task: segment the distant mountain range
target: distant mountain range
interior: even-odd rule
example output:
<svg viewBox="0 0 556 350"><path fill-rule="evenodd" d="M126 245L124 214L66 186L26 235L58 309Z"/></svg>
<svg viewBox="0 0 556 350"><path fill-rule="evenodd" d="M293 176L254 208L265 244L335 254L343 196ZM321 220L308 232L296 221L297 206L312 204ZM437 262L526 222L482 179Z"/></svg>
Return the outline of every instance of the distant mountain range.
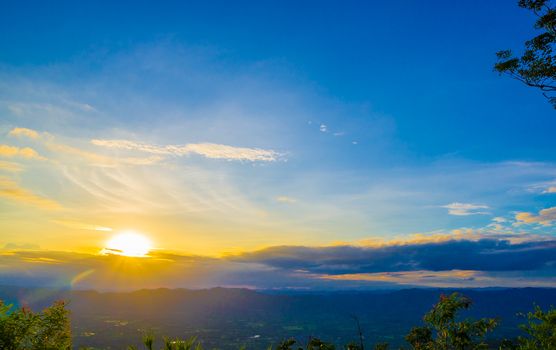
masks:
<svg viewBox="0 0 556 350"><path fill-rule="evenodd" d="M403 337L412 326L419 325L423 316L438 299L440 295L457 291L471 298L474 304L464 317L499 317L502 322L492 338L514 338L518 333L517 325L523 322L523 317L517 315L531 310L535 304L545 308L556 304L556 289L527 288L517 289L470 289L462 290L440 289L413 289L390 291L298 293L253 291L254 290L217 288L204 290L168 289L139 290L133 292L109 293L0 286L0 299L19 305L25 304L34 309L40 309L59 299L68 300L72 315L72 325L75 346L91 346L107 349L121 349L130 344L139 344L142 332L148 331L160 335L186 337L194 335L203 342L206 348L235 349L244 344L249 349L265 349L270 343L275 344L282 339L293 337L304 343L311 335L340 344L358 340L354 316L359 318L367 344L386 341L395 346L404 344Z"/></svg>

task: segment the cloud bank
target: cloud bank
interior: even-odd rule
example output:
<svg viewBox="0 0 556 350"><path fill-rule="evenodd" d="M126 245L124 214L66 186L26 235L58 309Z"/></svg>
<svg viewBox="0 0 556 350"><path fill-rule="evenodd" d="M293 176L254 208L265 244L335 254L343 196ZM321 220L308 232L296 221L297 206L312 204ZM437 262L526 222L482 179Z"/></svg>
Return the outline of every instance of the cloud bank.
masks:
<svg viewBox="0 0 556 350"><path fill-rule="evenodd" d="M30 285L39 283L70 284L73 288L130 289L157 287L175 287L202 288L220 286L239 286L259 289L276 288L297 288L302 289L399 288L409 286L450 287L478 287L501 286L513 287L532 286L556 287L556 240L550 239L512 243L506 238L493 239L467 240L402 244L389 244L378 247L346 246L313 247L307 246L276 246L218 258L179 254L161 251L153 251L148 258L128 258L119 256L33 250L18 250L16 246L7 245L4 250L0 250L0 283L9 282ZM76 283L74 279L86 271L88 276Z"/></svg>
<svg viewBox="0 0 556 350"><path fill-rule="evenodd" d="M556 262L556 240L551 240L536 242L526 242L513 244L503 239L483 239L476 241L464 240L415 244L389 245L378 247L339 246L325 247L284 246L272 247L257 251L243 254L234 259L238 261L260 263L281 269L303 270L313 273L338 274L413 271L427 270L432 271L466 270L489 271L520 271L553 269Z"/></svg>

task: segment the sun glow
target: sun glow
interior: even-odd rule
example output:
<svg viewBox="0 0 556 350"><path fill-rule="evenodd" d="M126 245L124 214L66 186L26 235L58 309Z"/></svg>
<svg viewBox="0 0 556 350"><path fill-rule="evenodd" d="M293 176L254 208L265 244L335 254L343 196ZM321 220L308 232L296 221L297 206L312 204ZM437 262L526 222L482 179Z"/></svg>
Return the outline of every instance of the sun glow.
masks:
<svg viewBox="0 0 556 350"><path fill-rule="evenodd" d="M146 236L132 231L127 231L114 236L107 242L106 246L103 250L103 254L113 254L131 257L146 257L152 248L152 243Z"/></svg>

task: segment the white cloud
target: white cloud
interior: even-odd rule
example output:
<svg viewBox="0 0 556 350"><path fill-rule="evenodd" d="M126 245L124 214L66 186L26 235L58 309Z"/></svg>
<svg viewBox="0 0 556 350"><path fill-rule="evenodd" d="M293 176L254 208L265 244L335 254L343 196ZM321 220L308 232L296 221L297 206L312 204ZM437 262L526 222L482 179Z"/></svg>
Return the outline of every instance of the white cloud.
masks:
<svg viewBox="0 0 556 350"><path fill-rule="evenodd" d="M240 160L247 161L265 161L269 162L279 160L281 155L275 151L256 148L236 147L227 145L211 143L199 143L180 145L172 145L160 146L125 140L114 140L92 139L92 144L105 147L122 149L140 151L154 154L163 155L185 156L191 154L195 154L214 159Z"/></svg>
<svg viewBox="0 0 556 350"><path fill-rule="evenodd" d="M327 125L323 124L320 124L319 130L322 132L326 133L327 131L328 133L328 129Z"/></svg>
<svg viewBox="0 0 556 350"><path fill-rule="evenodd" d="M463 216L482 214L489 214L486 212L477 210L484 209L488 209L489 207L485 205L479 205L475 204L455 202L442 206L443 208L447 208L450 215Z"/></svg>

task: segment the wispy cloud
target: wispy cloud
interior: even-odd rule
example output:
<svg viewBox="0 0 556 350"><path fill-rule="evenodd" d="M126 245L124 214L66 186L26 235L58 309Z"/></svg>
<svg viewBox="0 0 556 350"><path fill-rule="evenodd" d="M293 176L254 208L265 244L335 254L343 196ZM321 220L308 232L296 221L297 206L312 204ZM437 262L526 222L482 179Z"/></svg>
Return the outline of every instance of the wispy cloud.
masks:
<svg viewBox="0 0 556 350"><path fill-rule="evenodd" d="M468 203L463 203L455 202L442 206L443 208L447 208L450 215L461 216L476 215L480 214L484 215L489 213L479 209L488 209L489 207L485 205L472 204Z"/></svg>
<svg viewBox="0 0 556 350"><path fill-rule="evenodd" d="M191 144L174 151L170 145L165 149L141 145L146 155L120 155L105 148L98 148L79 139L69 138L27 128L16 128L7 133L11 136L31 138L36 145L47 152L50 161L45 169L45 179L54 174L64 177L67 181L65 187L67 193L79 194L79 198L75 195L70 198L98 210L110 212L140 212L155 215L163 213L197 213L198 216L216 212L224 216L244 220L248 217L260 215L262 211L247 200L235 186L230 185L223 174L216 177L214 173L196 166L185 166L167 163L156 167L150 166L180 154L202 154L208 157L224 157L228 159L251 160L277 158L278 154L271 151L206 144ZM51 218L50 222L76 229L97 230L108 229L104 226L78 222L65 222ZM38 196L32 197L30 191L22 189L16 190L12 188L9 193L11 197L17 197L21 202L25 197L28 202L39 203ZM0 163L0 170L13 171L23 169L14 163ZM181 171L168 171L177 167L181 167ZM125 143L126 147L136 146L136 144ZM54 208L54 204L49 206L42 202L43 206ZM10 149L10 155L18 151ZM238 211L242 211L242 215L237 215ZM16 184L11 182L12 187Z"/></svg>
<svg viewBox="0 0 556 350"><path fill-rule="evenodd" d="M0 161L0 170L2 170L12 172L19 172L23 170L23 168L20 164L12 162L4 161Z"/></svg>
<svg viewBox="0 0 556 350"><path fill-rule="evenodd" d="M111 232L113 229L109 227L99 225L95 225L87 223L76 221L58 219L56 220L51 220L53 223L70 228L74 229L85 230L100 231L107 232Z"/></svg>
<svg viewBox="0 0 556 350"><path fill-rule="evenodd" d="M0 157L9 157L7 158L19 157L28 159L45 160L47 159L41 155L40 156L38 152L31 148L27 147L20 148L15 146L11 146L3 144L0 144Z"/></svg>
<svg viewBox="0 0 556 350"><path fill-rule="evenodd" d="M4 245L3 249L6 250L14 250L18 251L25 250L37 250L41 248L38 244L28 243L24 243L16 244L18 243L9 242Z"/></svg>
<svg viewBox="0 0 556 350"><path fill-rule="evenodd" d="M67 144L58 141L54 135L45 132L41 132L28 128L18 127L10 130L8 135L13 136L30 138L36 140L49 151L55 153L57 156L62 155L67 155L77 157L87 161L92 165L105 166L115 166L120 164L139 165L147 165L156 163L163 159L161 156L140 157L119 157L117 158L89 151L85 149ZM16 156L45 160L46 158L41 156L33 149L28 147L22 148L0 145L0 155L15 157Z"/></svg>
<svg viewBox="0 0 556 350"><path fill-rule="evenodd" d="M247 161L266 161L268 162L277 161L281 156L277 151L254 148L236 147L227 145L211 143L196 143L181 145L172 145L160 146L125 140L114 140L92 139L92 144L99 146L144 152L161 155L186 156L186 155L195 154L214 159L240 160Z"/></svg>
<svg viewBox="0 0 556 350"><path fill-rule="evenodd" d="M68 155L78 157L88 162L92 165L105 166L115 166L123 164L134 165L147 165L154 164L163 159L159 156L141 157L112 157L89 151L76 147L65 144L54 142L51 140L45 143L45 145L50 151L63 155Z"/></svg>
<svg viewBox="0 0 556 350"><path fill-rule="evenodd" d="M54 210L61 209L61 205L57 202L51 199L36 194L26 189L21 187L14 181L10 179L0 177L0 197L1 197L18 202L35 206L43 209Z"/></svg>
<svg viewBox="0 0 556 350"><path fill-rule="evenodd" d="M279 196L275 198L277 202L283 203L287 203L292 204L297 202L297 199L293 198L294 197L284 196Z"/></svg>

